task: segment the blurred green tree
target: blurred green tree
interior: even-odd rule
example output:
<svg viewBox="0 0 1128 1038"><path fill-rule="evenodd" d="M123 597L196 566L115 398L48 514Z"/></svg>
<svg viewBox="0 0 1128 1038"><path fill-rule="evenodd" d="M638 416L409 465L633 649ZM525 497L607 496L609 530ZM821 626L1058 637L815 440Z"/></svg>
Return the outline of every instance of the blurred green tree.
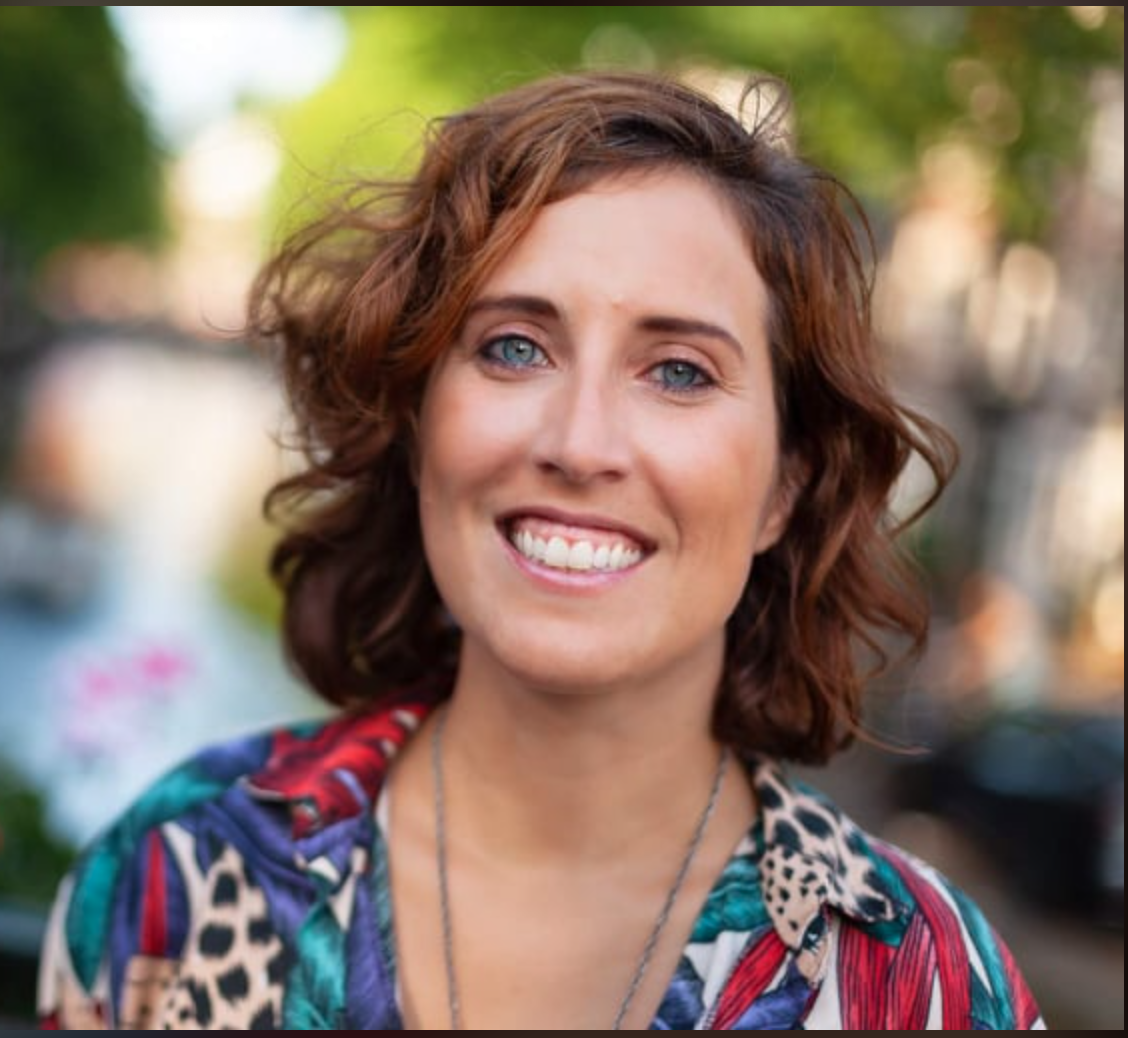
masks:
<svg viewBox="0 0 1128 1038"><path fill-rule="evenodd" d="M378 7L343 7L350 30L350 50L338 75L317 95L282 114L281 123L294 157L313 171L371 168L385 172L407 156L418 137L421 118L452 111L485 95L550 70L584 67L667 68L774 74L789 83L795 96L798 135L803 152L836 171L872 202L899 203L913 187L921 156L935 143L955 138L976 150L994 175L997 209L1008 232L1036 237L1052 212L1057 177L1075 158L1082 142L1092 75L1100 66L1123 67L1123 9L1007 6L643 7ZM284 190L291 195L305 175L291 167Z"/></svg>
<svg viewBox="0 0 1128 1038"><path fill-rule="evenodd" d="M0 8L0 252L14 253L22 262L32 264L60 245L70 240L116 240L153 238L161 228L161 173L159 152L148 119L128 85L123 52L108 20L106 8L94 6L48 7L7 6Z"/></svg>
<svg viewBox="0 0 1128 1038"><path fill-rule="evenodd" d="M46 904L53 895L59 880L74 859L75 849L48 831L45 808L41 794L26 784L0 756L0 899L31 904Z"/></svg>

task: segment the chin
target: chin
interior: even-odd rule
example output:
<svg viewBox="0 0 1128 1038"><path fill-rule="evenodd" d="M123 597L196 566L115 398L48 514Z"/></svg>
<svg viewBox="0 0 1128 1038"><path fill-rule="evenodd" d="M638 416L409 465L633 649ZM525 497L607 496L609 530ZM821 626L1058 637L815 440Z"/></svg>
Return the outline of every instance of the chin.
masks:
<svg viewBox="0 0 1128 1038"><path fill-rule="evenodd" d="M565 658L548 658L514 661L514 665L508 668L515 678L523 684L546 691L578 695L597 694L623 684L635 675L629 668L603 665L595 666L591 660L569 656Z"/></svg>
<svg viewBox="0 0 1128 1038"><path fill-rule="evenodd" d="M545 691L572 694L596 694L636 679L641 670L641 661L627 657L620 651L612 654L607 647L592 644L590 639L582 640L572 638L572 644L562 645L560 640L540 644L524 641L519 645L493 645L488 652L492 665L520 684Z"/></svg>

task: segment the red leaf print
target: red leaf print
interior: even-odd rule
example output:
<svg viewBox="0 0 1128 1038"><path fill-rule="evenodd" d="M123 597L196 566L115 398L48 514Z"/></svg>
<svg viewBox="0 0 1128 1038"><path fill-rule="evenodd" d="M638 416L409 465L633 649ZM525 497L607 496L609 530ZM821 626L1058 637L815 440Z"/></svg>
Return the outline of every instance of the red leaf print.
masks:
<svg viewBox="0 0 1128 1038"><path fill-rule="evenodd" d="M719 999L713 1029L718 1030L728 1030L766 989L781 967L787 954L786 947L773 929L740 961Z"/></svg>
<svg viewBox="0 0 1128 1038"><path fill-rule="evenodd" d="M855 926L847 924L843 926L839 943L838 968L840 999L843 1015L843 1030L884 1030L887 1009L888 971L896 953L894 949Z"/></svg>

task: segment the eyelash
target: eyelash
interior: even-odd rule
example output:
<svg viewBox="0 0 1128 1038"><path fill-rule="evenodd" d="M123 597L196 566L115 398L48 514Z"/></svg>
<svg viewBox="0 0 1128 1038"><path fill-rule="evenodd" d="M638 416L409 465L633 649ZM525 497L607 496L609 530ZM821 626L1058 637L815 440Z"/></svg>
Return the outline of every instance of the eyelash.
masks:
<svg viewBox="0 0 1128 1038"><path fill-rule="evenodd" d="M547 365L547 357L543 348L527 336L519 334L503 334L490 339L479 349L479 356L484 362L496 368L510 372L540 368ZM690 385L678 386L662 383L660 376L647 379L667 393L680 396L699 394L716 386L717 382L701 365L689 360L674 357L658 362L649 369L647 373L651 377L664 369L681 368L692 374L693 381ZM532 356L525 362L506 359L500 352L510 343L520 343L531 348Z"/></svg>
<svg viewBox="0 0 1128 1038"><path fill-rule="evenodd" d="M511 371L544 366L547 358L543 349L528 336L510 333L497 336L486 342L479 351L479 356L486 362L499 368ZM539 358L536 362L520 363L506 359L498 354L506 343L526 343Z"/></svg>
<svg viewBox="0 0 1128 1038"><path fill-rule="evenodd" d="M694 379L693 383L684 386L662 385L661 388L666 392L678 395L689 395L704 392L716 386L716 380L699 365L691 361L677 358L671 358L660 362L650 369L650 373L657 372L664 368L672 368L676 367L687 369L692 373Z"/></svg>

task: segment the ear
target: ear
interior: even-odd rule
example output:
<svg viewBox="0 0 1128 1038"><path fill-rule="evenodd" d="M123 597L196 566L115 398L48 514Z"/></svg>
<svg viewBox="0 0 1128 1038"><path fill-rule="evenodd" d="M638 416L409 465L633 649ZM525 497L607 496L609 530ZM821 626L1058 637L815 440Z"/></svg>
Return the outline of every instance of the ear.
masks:
<svg viewBox="0 0 1128 1038"><path fill-rule="evenodd" d="M810 472L807 463L796 456L785 456L781 461L772 497L764 514L755 545L756 555L770 550L781 540L786 532L798 499L808 484Z"/></svg>

